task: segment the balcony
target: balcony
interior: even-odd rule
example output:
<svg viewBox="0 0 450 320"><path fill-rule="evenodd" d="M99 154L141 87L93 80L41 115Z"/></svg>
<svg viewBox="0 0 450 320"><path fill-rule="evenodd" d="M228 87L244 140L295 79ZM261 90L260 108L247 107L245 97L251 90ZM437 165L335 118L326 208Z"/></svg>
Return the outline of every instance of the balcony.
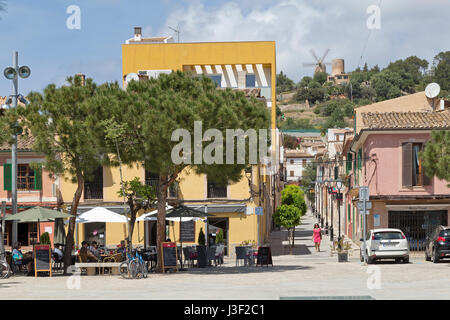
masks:
<svg viewBox="0 0 450 320"><path fill-rule="evenodd" d="M207 198L227 198L227 186L224 187L215 185L214 183L208 183L207 190Z"/></svg>
<svg viewBox="0 0 450 320"><path fill-rule="evenodd" d="M84 184L84 199L87 200L98 200L103 199L103 181L99 182L88 182Z"/></svg>

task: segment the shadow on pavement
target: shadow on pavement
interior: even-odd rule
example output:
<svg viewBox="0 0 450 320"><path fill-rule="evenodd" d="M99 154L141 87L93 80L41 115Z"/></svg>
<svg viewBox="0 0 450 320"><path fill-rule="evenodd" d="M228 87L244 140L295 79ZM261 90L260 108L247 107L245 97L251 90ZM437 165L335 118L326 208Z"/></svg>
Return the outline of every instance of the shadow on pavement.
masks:
<svg viewBox="0 0 450 320"><path fill-rule="evenodd" d="M197 268L191 268L186 271L180 272L178 273L199 274L242 274L246 273L248 274L253 273L276 272L280 272L296 270L305 270L312 269L312 267L306 266L280 266L274 265L273 268L271 265L267 266L257 266L259 267L251 266L229 267L219 267Z"/></svg>
<svg viewBox="0 0 450 320"><path fill-rule="evenodd" d="M18 282L4 282L2 281L4 280L0 281L0 289L7 288L12 287L10 286L21 284Z"/></svg>

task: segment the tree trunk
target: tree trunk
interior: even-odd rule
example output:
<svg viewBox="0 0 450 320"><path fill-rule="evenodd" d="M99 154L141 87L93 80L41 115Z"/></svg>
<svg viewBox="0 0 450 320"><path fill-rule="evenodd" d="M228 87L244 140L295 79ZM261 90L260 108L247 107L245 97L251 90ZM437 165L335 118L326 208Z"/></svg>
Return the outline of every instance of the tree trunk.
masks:
<svg viewBox="0 0 450 320"><path fill-rule="evenodd" d="M293 227L292 236L292 252L295 247L295 243L294 245L295 239L295 226Z"/></svg>
<svg viewBox="0 0 450 320"><path fill-rule="evenodd" d="M160 174L159 181L159 185L157 197L157 250L158 262L156 268L157 272L163 272L162 267L163 264L161 248L162 243L165 242L166 238L165 218L166 212L166 201L167 197L168 179L167 175Z"/></svg>
<svg viewBox="0 0 450 320"><path fill-rule="evenodd" d="M63 259L64 261L64 274L68 273L67 272L67 268L72 264L72 251L74 244L74 233L76 221L77 210L84 186L84 179L79 169L77 171L77 179L78 185L72 202L70 214L74 216L70 218L69 223L68 232L66 238L66 242Z"/></svg>
<svg viewBox="0 0 450 320"><path fill-rule="evenodd" d="M136 219L137 211L132 197L129 197L127 201L129 209L130 209L130 221L128 221L128 228L127 243L128 249L131 254L132 250L132 236L134 231L134 227Z"/></svg>

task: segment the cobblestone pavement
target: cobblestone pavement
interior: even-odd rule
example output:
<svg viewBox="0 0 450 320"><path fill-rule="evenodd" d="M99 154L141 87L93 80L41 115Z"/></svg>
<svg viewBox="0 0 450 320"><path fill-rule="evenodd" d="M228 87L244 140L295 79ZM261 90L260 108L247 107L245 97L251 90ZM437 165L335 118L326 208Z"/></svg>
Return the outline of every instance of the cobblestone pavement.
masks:
<svg viewBox="0 0 450 320"><path fill-rule="evenodd" d="M270 300L277 300L281 298L289 298L327 296L370 296L376 299L448 299L450 295L450 261L436 264L425 261L423 255L413 255L409 264L396 264L392 262L383 262L364 267L359 261L359 254L353 254L347 263L337 263L337 256L331 256L329 250L329 237L323 236L322 252L316 254L311 238L311 229L314 218L306 215L303 220L303 225L297 228L296 239L297 245L293 255L283 255L279 252L273 256L274 267L235 267L235 260L227 259L222 267L212 267L204 269L189 269L189 271L170 274L150 274L147 279L133 280L125 280L118 276L82 276L78 278L65 276L43 277L29 277L17 276L4 280L0 280L0 300L11 299L167 299L208 299L219 300L226 299L239 300L243 299ZM80 285L77 289L77 279Z"/></svg>

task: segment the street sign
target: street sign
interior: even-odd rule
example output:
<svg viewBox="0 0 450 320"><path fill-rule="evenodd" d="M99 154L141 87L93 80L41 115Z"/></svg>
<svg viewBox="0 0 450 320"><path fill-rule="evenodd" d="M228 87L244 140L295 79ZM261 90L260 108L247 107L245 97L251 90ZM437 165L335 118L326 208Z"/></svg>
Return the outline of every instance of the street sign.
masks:
<svg viewBox="0 0 450 320"><path fill-rule="evenodd" d="M362 216L365 212L366 215L370 215L370 211L369 210L363 211L365 210L361 210L359 211Z"/></svg>
<svg viewBox="0 0 450 320"><path fill-rule="evenodd" d="M361 201L366 200L364 201L369 201L369 191L368 186L362 186L360 187L359 188L359 200Z"/></svg>
<svg viewBox="0 0 450 320"><path fill-rule="evenodd" d="M263 208L261 207L256 207L255 210L255 214L258 215L263 215Z"/></svg>
<svg viewBox="0 0 450 320"><path fill-rule="evenodd" d="M370 202L358 201L357 204L357 208L360 210L364 210L364 202L365 204L365 209L372 209L372 202Z"/></svg>

